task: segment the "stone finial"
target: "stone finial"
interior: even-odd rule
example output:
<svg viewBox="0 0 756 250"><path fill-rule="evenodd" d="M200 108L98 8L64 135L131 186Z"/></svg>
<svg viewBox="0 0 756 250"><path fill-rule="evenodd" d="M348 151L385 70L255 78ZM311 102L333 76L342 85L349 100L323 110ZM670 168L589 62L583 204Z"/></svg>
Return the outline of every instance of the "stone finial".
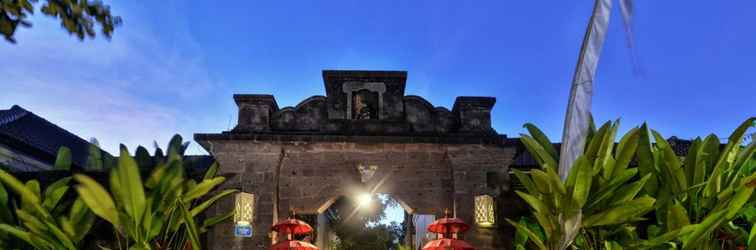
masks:
<svg viewBox="0 0 756 250"><path fill-rule="evenodd" d="M232 131L239 132L266 131L270 130L270 116L279 109L275 98L271 95L241 94L237 94L233 96L238 108L238 124Z"/></svg>
<svg viewBox="0 0 756 250"><path fill-rule="evenodd" d="M491 119L490 114L496 100L494 97L477 97L461 96L456 98L452 111L459 119L459 132L493 132L491 125Z"/></svg>

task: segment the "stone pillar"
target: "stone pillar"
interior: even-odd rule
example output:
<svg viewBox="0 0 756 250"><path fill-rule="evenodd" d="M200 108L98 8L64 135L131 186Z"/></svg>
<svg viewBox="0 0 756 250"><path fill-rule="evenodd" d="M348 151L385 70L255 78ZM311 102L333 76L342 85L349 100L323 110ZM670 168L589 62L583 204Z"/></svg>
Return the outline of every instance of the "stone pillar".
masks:
<svg viewBox="0 0 756 250"><path fill-rule="evenodd" d="M265 250L270 246L271 242L270 228L275 221L276 185L276 170L282 162L282 151L281 146L264 143L236 143L214 142L215 147L214 156L221 166L218 171L219 175L228 177L227 181L223 184L223 188L232 188L255 195L254 214L252 225L253 229L253 236L249 238L234 237L234 222L230 220L215 226L207 233L208 248L214 250ZM214 216L234 210L234 199L230 198L221 200L208 212L207 216Z"/></svg>
<svg viewBox="0 0 756 250"><path fill-rule="evenodd" d="M278 111L278 106L273 95L260 95L246 94L242 95L238 94L233 96L238 108L238 121L237 126L232 130L235 132L245 132L270 131L270 118L274 112Z"/></svg>
<svg viewBox="0 0 756 250"><path fill-rule="evenodd" d="M459 119L459 132L494 132L491 126L491 120L490 113L495 103L495 98L491 97L466 97L462 96L456 98L452 111Z"/></svg>

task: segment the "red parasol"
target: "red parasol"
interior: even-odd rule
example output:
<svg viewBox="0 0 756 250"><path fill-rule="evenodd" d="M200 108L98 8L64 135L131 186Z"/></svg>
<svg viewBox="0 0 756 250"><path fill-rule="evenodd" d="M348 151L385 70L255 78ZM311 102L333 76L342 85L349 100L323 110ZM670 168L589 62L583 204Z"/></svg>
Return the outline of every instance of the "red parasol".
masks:
<svg viewBox="0 0 756 250"><path fill-rule="evenodd" d="M268 250L318 250L319 248L309 243L303 241L299 241L285 240L287 241L282 241L270 247Z"/></svg>
<svg viewBox="0 0 756 250"><path fill-rule="evenodd" d="M282 221L274 225L271 229L276 232L284 234L287 236L287 240L282 241L275 244L267 250L318 250L319 248L307 242L293 240L293 235L307 234L313 231L313 228L308 224L300 220L295 219L295 212L292 210L288 219Z"/></svg>
<svg viewBox="0 0 756 250"><path fill-rule="evenodd" d="M306 223L300 220L295 219L291 216L290 218L282 221L272 226L272 230L284 234L293 234L298 235L305 234L309 233L313 231L312 227Z"/></svg>
<svg viewBox="0 0 756 250"><path fill-rule="evenodd" d="M450 233L462 233L469 230L470 226L460 219L458 218L449 218L449 213L448 208L445 212L445 217L437 220L428 226L428 231L435 233L443 234Z"/></svg>
<svg viewBox="0 0 756 250"><path fill-rule="evenodd" d="M442 218L435 221L428 226L428 231L435 233L441 233L439 234L450 233L460 233L469 230L470 226L460 219L458 218L450 218Z"/></svg>
<svg viewBox="0 0 756 250"><path fill-rule="evenodd" d="M474 250L474 248L470 245L464 241L460 240L444 238L443 239L439 239L428 242L422 249L425 250Z"/></svg>

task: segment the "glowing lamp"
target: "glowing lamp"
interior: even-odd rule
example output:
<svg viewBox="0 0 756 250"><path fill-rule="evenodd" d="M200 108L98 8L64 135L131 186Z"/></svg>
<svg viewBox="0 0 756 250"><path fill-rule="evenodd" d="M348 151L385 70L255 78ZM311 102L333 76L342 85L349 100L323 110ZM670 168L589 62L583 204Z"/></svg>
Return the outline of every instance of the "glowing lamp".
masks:
<svg viewBox="0 0 756 250"><path fill-rule="evenodd" d="M482 227L490 227L494 226L495 222L495 205L493 197L489 195L481 195L475 197L474 204L474 218L476 224Z"/></svg>
<svg viewBox="0 0 756 250"><path fill-rule="evenodd" d="M254 201L254 194L241 192L235 195L234 221L235 226L247 226L252 225L254 217L255 210Z"/></svg>

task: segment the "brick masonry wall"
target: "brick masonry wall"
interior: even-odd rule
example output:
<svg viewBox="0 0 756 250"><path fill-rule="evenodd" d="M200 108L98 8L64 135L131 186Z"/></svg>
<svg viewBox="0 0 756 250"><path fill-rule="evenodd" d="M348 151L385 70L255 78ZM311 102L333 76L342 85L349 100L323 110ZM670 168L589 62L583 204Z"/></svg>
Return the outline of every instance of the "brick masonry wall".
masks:
<svg viewBox="0 0 756 250"><path fill-rule="evenodd" d="M234 238L232 221L218 226L208 233L208 243L211 249L266 249L273 239L267 232L277 219L284 219L291 208L300 213L315 214L323 211L339 196L351 196L377 186L376 192L389 194L400 201L410 213L432 214L441 217L445 208L453 208L456 199L457 216L473 226L473 200L476 195L489 194L498 197L500 188L487 185L487 173L496 173L500 176L506 176L516 149L489 144L362 143L348 142L268 142L248 140L210 140L207 147L221 165L219 173L230 177L225 187L236 188L256 195L256 213L253 224L255 232L251 239ZM464 238L478 249L504 249L501 233L494 229L473 227ZM378 167L373 177L363 184L357 165L374 165ZM210 213L219 214L233 209L233 200L227 199L211 209Z"/></svg>

